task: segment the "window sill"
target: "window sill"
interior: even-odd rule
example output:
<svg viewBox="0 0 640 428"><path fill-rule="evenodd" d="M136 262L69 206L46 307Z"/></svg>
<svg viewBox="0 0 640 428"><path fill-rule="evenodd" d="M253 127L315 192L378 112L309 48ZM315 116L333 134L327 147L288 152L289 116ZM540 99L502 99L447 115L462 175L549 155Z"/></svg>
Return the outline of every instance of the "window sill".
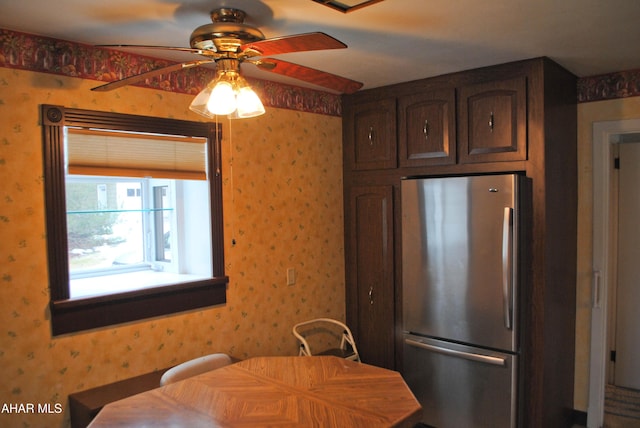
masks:
<svg viewBox="0 0 640 428"><path fill-rule="evenodd" d="M226 303L226 286L228 282L228 276L168 286L143 289L115 294L55 301L50 304L52 328L52 332L54 336L149 318Z"/></svg>
<svg viewBox="0 0 640 428"><path fill-rule="evenodd" d="M70 282L71 299L94 297L107 294L116 294L156 287L170 286L192 282L204 281L212 277L208 276L170 273L146 269L145 270L92 277L73 279Z"/></svg>

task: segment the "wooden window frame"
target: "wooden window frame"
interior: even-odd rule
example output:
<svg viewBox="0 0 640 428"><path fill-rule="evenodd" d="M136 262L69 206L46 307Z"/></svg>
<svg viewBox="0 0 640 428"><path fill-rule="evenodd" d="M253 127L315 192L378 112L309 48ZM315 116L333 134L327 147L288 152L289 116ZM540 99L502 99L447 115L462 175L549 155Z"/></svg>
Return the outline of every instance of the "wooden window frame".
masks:
<svg viewBox="0 0 640 428"><path fill-rule="evenodd" d="M43 136L43 160L50 298L51 326L53 336L92 329L226 303L226 289L229 279L225 274L222 197L221 150L221 126L217 123L207 123L69 108L52 105L41 105L41 120ZM210 198L212 245L212 278L204 280L93 297L70 299L65 191L64 150L64 130L66 126L208 138L208 167Z"/></svg>

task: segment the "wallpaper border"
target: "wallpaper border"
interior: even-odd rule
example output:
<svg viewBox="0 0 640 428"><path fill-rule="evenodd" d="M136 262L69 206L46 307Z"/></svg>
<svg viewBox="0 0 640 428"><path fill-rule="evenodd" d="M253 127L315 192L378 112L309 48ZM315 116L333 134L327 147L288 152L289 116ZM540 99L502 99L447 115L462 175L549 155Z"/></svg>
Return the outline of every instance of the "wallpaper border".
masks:
<svg viewBox="0 0 640 428"><path fill-rule="evenodd" d="M173 62L134 54L19 32L4 29L0 29L0 66L38 72L42 72L107 82L172 64ZM289 85L256 79L249 79L266 106L334 116L342 116L340 95ZM581 103L635 96L640 96L640 69L579 78L577 86L578 97L577 101ZM179 73L170 73L142 82L138 86L196 95L213 76L213 70L200 67L183 70Z"/></svg>
<svg viewBox="0 0 640 428"><path fill-rule="evenodd" d="M88 45L3 29L0 29L0 66L10 68L68 76L105 82L109 82L169 65L174 62ZM289 85L257 79L248 79L261 98L265 106L322 114L332 116L342 116L340 95ZM183 70L179 73L170 73L153 78L135 85L137 86L195 95L214 77L214 70L208 68L197 67Z"/></svg>
<svg viewBox="0 0 640 428"><path fill-rule="evenodd" d="M578 103L621 98L636 96L640 96L640 69L623 71L581 78L578 79Z"/></svg>

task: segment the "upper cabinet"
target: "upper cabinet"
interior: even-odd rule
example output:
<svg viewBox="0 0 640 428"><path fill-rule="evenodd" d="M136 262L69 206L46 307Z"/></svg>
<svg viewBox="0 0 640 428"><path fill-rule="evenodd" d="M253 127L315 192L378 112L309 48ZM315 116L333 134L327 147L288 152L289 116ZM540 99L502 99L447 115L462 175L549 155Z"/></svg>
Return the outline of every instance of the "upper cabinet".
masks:
<svg viewBox="0 0 640 428"><path fill-rule="evenodd" d="M352 170L367 170L397 168L396 109L396 101L393 97L374 101L355 104L345 111L352 126L349 127L349 132L345 133L345 161L350 165Z"/></svg>
<svg viewBox="0 0 640 428"><path fill-rule="evenodd" d="M455 109L455 88L434 90L398 98L398 109L399 163L401 167L456 164Z"/></svg>
<svg viewBox="0 0 640 428"><path fill-rule="evenodd" d="M507 161L526 160L527 152L526 125L527 106L526 77L521 76L511 79L499 80L464 86L460 89L458 106L459 116L458 124L459 130L459 163L466 163L496 161Z"/></svg>
<svg viewBox="0 0 640 428"><path fill-rule="evenodd" d="M411 169L423 167L439 167L485 163L524 161L528 160L528 107L531 103L528 92L528 72L521 68L504 73L458 73L451 76L435 78L366 91L343 98L345 167L352 171L401 169L408 168L407 175L413 174Z"/></svg>

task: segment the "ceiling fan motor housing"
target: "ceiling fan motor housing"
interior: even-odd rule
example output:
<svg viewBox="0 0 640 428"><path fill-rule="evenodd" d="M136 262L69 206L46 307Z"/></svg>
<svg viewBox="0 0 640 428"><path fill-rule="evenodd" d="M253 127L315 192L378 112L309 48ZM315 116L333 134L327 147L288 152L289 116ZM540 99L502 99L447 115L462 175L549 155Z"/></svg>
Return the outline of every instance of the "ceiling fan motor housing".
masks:
<svg viewBox="0 0 640 428"><path fill-rule="evenodd" d="M245 12L238 9L225 8L221 8L211 11L211 18L213 23L200 26L193 31L190 38L190 44L192 48L206 50L212 50L218 52L239 52L240 45L265 39L264 34L258 29L250 25L243 23L246 16Z"/></svg>

